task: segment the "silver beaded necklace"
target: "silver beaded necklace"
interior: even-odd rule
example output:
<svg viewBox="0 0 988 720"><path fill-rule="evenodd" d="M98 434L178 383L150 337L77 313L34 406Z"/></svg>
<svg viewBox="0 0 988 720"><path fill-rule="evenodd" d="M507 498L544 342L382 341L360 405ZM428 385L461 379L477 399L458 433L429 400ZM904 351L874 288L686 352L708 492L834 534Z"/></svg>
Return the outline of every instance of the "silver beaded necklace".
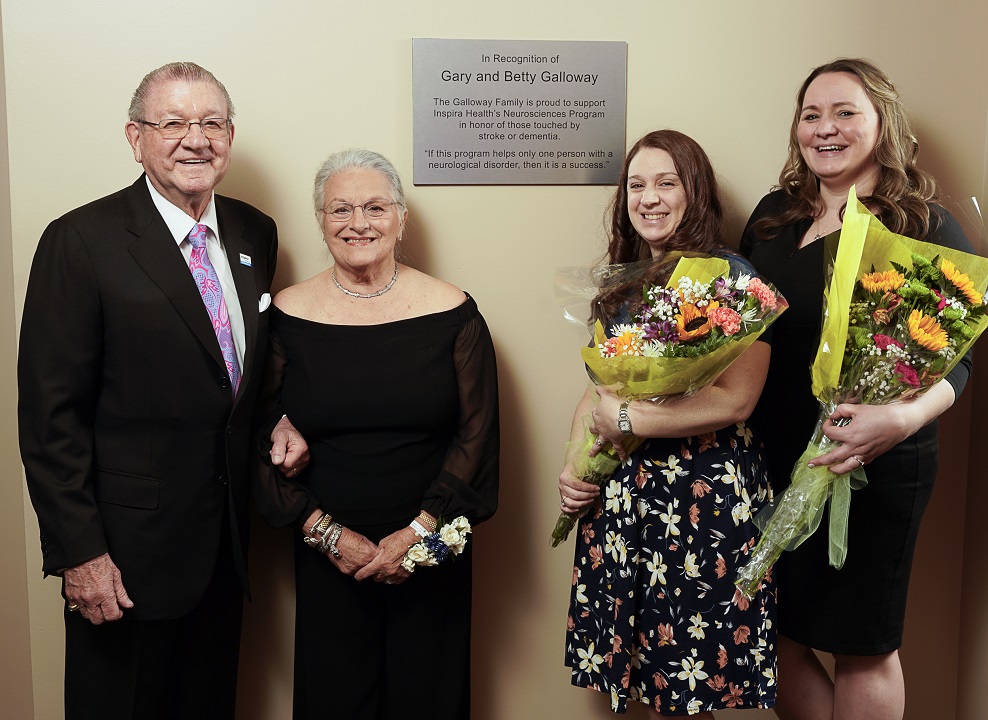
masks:
<svg viewBox="0 0 988 720"><path fill-rule="evenodd" d="M396 262L394 273L389 283L382 289L373 293L365 294L354 292L342 286L338 280L335 273L335 266L332 272L332 279L337 288L348 296L361 299L368 299L377 297L382 295L389 291L394 285L398 276L398 267Z"/></svg>

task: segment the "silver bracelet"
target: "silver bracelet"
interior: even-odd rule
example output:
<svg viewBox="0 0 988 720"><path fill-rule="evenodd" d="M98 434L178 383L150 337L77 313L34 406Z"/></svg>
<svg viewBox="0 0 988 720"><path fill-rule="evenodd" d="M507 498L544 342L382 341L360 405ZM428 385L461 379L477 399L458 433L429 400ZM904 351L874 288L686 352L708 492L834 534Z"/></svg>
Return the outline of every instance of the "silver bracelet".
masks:
<svg viewBox="0 0 988 720"><path fill-rule="evenodd" d="M344 527L336 523L331 526L332 531L329 535L329 539L327 545L328 550L335 558L339 559L342 555L336 545Z"/></svg>
<svg viewBox="0 0 988 720"><path fill-rule="evenodd" d="M325 553L328 547L328 537L336 523L332 523L321 529L321 533L317 538L306 534L303 538L303 542L314 549L321 554ZM319 525L322 525L324 520L330 517L327 515L319 520ZM317 532L317 528L313 528L313 532Z"/></svg>

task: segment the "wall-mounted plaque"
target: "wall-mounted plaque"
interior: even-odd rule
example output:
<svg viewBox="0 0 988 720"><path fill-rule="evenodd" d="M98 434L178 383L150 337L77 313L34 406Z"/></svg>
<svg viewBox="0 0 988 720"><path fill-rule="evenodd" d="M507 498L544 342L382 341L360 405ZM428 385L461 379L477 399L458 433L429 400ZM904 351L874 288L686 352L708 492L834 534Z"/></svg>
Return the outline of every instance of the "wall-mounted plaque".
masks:
<svg viewBox="0 0 988 720"><path fill-rule="evenodd" d="M625 153L627 46L624 42L413 39L414 184L616 184Z"/></svg>

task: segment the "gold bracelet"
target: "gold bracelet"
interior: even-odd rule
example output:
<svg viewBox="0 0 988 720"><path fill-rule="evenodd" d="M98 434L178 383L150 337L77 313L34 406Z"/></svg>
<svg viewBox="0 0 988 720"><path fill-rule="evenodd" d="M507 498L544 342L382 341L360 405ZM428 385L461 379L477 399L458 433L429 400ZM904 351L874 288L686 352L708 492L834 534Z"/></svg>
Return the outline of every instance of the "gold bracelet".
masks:
<svg viewBox="0 0 988 720"><path fill-rule="evenodd" d="M303 526L303 533L312 536L317 534L323 535L332 523L332 516L329 514L324 512L322 516L306 531Z"/></svg>
<svg viewBox="0 0 988 720"><path fill-rule="evenodd" d="M436 521L431 517L423 510L419 514L416 519L422 522L427 529L428 529L430 533L436 531L437 525Z"/></svg>

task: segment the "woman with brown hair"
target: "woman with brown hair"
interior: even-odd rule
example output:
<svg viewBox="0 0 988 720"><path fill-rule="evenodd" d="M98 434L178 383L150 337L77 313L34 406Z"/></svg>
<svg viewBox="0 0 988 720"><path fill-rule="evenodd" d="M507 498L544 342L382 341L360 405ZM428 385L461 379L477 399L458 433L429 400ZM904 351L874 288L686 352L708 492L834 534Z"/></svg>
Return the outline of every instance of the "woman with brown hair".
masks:
<svg viewBox="0 0 988 720"><path fill-rule="evenodd" d="M769 344L757 341L716 380L691 396L663 403L623 400L605 388L588 389L577 407L572 432L574 441L584 436L583 418L592 413L591 431L598 435L598 447L610 441L625 460L600 492L596 486L578 480L568 462L559 479L562 511L574 514L589 511L579 524L567 633L566 662L572 669L572 684L608 693L613 711L624 713L628 699L648 704L655 714L709 717L711 710L773 706L775 691L774 585L769 580L750 602L737 592L732 581L757 535L750 517L769 500L770 491L759 439L744 422L756 404L768 368ZM695 141L679 132L664 129L644 136L629 150L611 208L610 263L654 259L654 282L660 281L665 253L678 250L725 256L732 264L732 274L751 274L750 266L731 252L721 239L722 213L715 176L706 154ZM595 311L608 329L632 316L641 304L642 281L602 290ZM631 433L646 440L629 455L621 445Z"/></svg>
<svg viewBox="0 0 988 720"><path fill-rule="evenodd" d="M936 418L952 404L965 385L971 366L969 357L928 393L905 402L879 406L841 404L833 415L826 435L842 445L812 461L842 475L867 464L868 485L853 494L849 519L848 556L842 570L828 566L828 534L824 528L778 562L780 688L778 714L785 719L902 718L904 706L904 686L899 658L909 574L920 521L938 471ZM755 419L763 429L775 494L787 488L792 468L812 434L819 407L811 392L809 368L819 342L824 284L824 237L839 230L849 189L895 233L971 252L958 223L937 202L936 180L917 167L918 146L893 84L879 68L864 59L839 59L813 70L799 89L790 137L789 155L777 188L758 204L746 228L741 248L761 274L783 293L791 306L773 328L771 366ZM834 654L836 668L833 681L816 657L813 648Z"/></svg>

